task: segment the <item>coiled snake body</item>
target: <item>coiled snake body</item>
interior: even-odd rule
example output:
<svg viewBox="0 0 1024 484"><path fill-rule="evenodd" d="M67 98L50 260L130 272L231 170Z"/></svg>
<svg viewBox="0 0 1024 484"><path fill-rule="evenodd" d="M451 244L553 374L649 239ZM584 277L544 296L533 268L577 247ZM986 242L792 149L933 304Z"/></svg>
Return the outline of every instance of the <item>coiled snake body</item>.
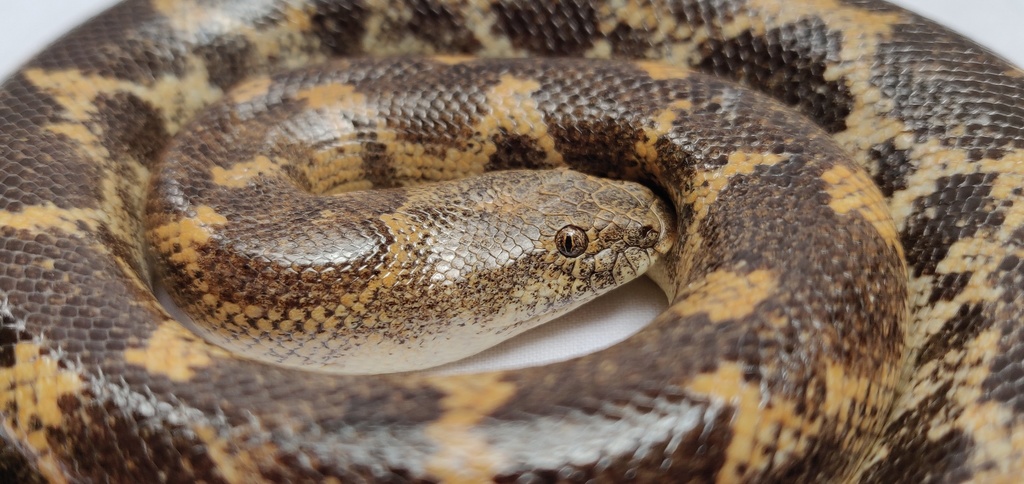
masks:
<svg viewBox="0 0 1024 484"><path fill-rule="evenodd" d="M869 0L718 0L640 2L173 0L125 1L58 41L7 81L0 91L0 476L55 481L598 482L659 480L982 480L1017 478L1024 469L1024 412L1021 411L1023 74L976 45L891 5ZM315 93L334 90L379 99L392 107L379 125L349 121L369 134L359 141L358 168L370 173L416 173L417 178L510 167L563 165L650 184L676 207L680 240L668 254L660 279L673 305L643 331L603 352L540 368L449 377L414 373L368 377L333 375L244 360L206 342L168 316L153 294L141 211L156 158L202 107L221 100L228 89L253 75L270 96L312 104ZM217 225L221 214L193 206L179 225L181 241L167 243L184 268L199 258L206 226ZM481 57L612 57L660 62L584 60L356 59L330 65L328 75L304 70L331 57L358 57L366 54L473 54ZM764 97L720 80L676 69L686 65L757 87L818 122L816 127ZM274 319L257 310L217 306L240 327L258 328ZM257 159L211 168L198 182L215 180L214 168L263 167ZM259 96L243 88L226 98L240 107ZM511 105L510 122L495 122L491 114ZM398 90L388 83L396 72L412 86ZM327 322L313 311L288 318ZM265 77L286 68L300 68L280 77Z"/></svg>

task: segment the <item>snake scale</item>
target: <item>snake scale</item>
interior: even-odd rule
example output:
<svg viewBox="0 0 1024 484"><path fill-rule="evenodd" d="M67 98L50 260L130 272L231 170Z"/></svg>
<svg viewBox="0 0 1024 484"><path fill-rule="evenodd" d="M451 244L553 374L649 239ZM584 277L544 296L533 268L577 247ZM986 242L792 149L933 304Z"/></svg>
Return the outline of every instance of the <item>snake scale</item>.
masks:
<svg viewBox="0 0 1024 484"><path fill-rule="evenodd" d="M1024 204L1024 74L975 44L904 10L875 0L676 0L667 2L466 0L140 0L118 4L43 51L0 87L0 480L65 482L256 481L398 482L965 481L1012 481L1024 471L1024 299ZM326 90L391 104L381 123L413 119L433 127L381 141L388 131L366 122L360 169L397 172L432 161L450 169L562 166L644 182L672 201L680 234L657 277L673 301L669 309L637 334L604 351L543 367L464 375L417 373L365 376L323 374L238 358L180 326L155 298L143 234L147 187L158 156L205 105L249 105L262 95L313 105ZM185 217L201 229L220 220L217 211L194 209ZM467 55L524 60L471 60L460 57L375 59L392 54ZM243 309L227 310L242 324L259 325L270 317ZM228 89L241 83L265 84L270 95ZM465 168L461 154L483 150L474 167ZM805 116L731 82L766 92ZM307 70L333 57L326 75ZM512 122L491 119L504 103ZM407 78L404 90L392 88L392 74ZM419 156L398 157L395 145ZM199 257L184 250L183 266Z"/></svg>

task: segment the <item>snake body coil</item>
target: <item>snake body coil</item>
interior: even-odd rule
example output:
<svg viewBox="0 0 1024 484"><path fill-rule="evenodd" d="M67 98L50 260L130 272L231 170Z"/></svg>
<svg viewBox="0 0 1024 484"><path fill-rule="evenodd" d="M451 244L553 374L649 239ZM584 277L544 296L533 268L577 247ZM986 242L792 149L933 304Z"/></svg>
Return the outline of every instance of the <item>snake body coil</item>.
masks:
<svg viewBox="0 0 1024 484"><path fill-rule="evenodd" d="M146 0L121 3L52 45L1 86L0 105L0 477L55 481L228 481L530 482L863 480L899 482L1012 479L1024 472L1022 241L1024 230L1024 74L964 39L896 7L872 0L685 0L669 2L365 1ZM146 193L158 156L201 109L219 102L248 76L256 77L228 95L239 107L263 95L314 108L321 95L382 99L393 108L364 129L351 169L379 185L395 175L429 180L499 168L568 167L647 183L673 201L680 237L657 278L672 298L669 309L638 334L602 352L541 368L457 376L412 373L371 377L331 375L259 363L233 355L184 329L156 300L143 232L179 232L168 246L186 272L202 256L209 228L225 217L215 209L185 204L180 220L153 215L144 229ZM449 58L340 61L324 73L308 65L369 54L470 54L486 57L633 58L477 61ZM238 328L272 327L283 319L210 299ZM274 168L254 157L202 169L196 182L226 185L215 170L260 173ZM721 78L761 90L816 121L816 126L776 102ZM311 310L290 320L329 322L331 317ZM290 174L313 185L330 180ZM373 233L386 241L396 224ZM687 65L719 79L678 69ZM409 85L393 89L395 74Z"/></svg>

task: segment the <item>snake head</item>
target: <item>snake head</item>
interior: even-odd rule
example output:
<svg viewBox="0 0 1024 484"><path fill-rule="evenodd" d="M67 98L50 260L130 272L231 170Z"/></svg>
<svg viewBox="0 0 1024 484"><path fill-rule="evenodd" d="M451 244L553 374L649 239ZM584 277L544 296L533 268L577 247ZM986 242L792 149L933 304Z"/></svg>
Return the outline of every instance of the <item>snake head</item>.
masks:
<svg viewBox="0 0 1024 484"><path fill-rule="evenodd" d="M543 251L549 255L552 268L573 279L578 291L599 294L639 277L673 246L675 241L674 218L666 203L645 186L636 183L599 178L566 171L548 180L538 191L542 195L536 209L538 218L543 218L542 226L546 229L541 239Z"/></svg>
<svg viewBox="0 0 1024 484"><path fill-rule="evenodd" d="M504 240L515 240L517 245L528 248L507 261L495 274L483 277L499 287L493 293L504 294L502 309L488 319L487 325L500 334L517 333L568 312L586 302L642 275L670 250L676 239L674 214L665 202L646 187L637 183L600 178L566 170L510 172L494 174L495 192L504 194L487 210L503 214L490 219L497 222L496 230Z"/></svg>

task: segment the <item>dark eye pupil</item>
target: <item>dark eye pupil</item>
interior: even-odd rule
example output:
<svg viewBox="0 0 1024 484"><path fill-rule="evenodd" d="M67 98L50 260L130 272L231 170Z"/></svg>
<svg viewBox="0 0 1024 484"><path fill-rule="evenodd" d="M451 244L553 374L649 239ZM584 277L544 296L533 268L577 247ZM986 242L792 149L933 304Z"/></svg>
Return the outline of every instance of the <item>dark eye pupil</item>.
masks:
<svg viewBox="0 0 1024 484"><path fill-rule="evenodd" d="M560 253L567 257L576 257L584 253L588 244L588 238L585 232L579 227L569 225L560 229L556 235L556 246Z"/></svg>

